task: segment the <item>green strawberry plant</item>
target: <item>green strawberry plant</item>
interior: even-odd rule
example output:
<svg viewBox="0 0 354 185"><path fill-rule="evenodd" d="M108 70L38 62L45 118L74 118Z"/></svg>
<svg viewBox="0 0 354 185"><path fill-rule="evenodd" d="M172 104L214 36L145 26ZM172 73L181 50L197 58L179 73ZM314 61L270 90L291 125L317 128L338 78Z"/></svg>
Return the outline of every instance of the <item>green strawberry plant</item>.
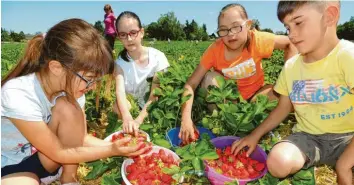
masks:
<svg viewBox="0 0 354 185"><path fill-rule="evenodd" d="M180 167L172 171L169 169L165 169L168 173L175 175L173 176L179 180L183 177L183 181L195 184L201 183L204 184L208 184L209 182L204 175L205 168L204 163L205 160L210 160L217 159L218 156L215 150L215 147L211 144L209 135L205 133L201 135L201 139L197 142L193 142L185 146L176 148L176 154L182 158L182 162L180 163Z"/></svg>
<svg viewBox="0 0 354 185"><path fill-rule="evenodd" d="M122 165L123 159L122 157L111 157L113 158L109 158L95 161L88 163L86 163L87 167L91 168L92 170L85 176L85 180L90 180L95 179L103 175L106 171L115 169L120 171L120 168L118 168ZM119 173L118 173L119 175L121 174Z"/></svg>
<svg viewBox="0 0 354 185"><path fill-rule="evenodd" d="M221 76L217 76L216 79L218 86L209 86L208 89L208 94L206 98L207 103L211 103L220 104L239 100L241 97L236 85L234 81L232 80L226 80L222 77Z"/></svg>

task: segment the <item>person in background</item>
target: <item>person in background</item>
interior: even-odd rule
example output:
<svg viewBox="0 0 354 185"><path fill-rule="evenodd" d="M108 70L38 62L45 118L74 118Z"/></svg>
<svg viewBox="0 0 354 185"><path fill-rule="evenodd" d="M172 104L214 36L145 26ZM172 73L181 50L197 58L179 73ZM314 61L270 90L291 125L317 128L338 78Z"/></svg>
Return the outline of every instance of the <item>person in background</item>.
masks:
<svg viewBox="0 0 354 185"><path fill-rule="evenodd" d="M105 26L104 33L105 37L109 44L109 45L115 54L114 47L116 36L115 22L116 18L112 9L111 5L107 4L104 7L105 14L104 17L104 22Z"/></svg>

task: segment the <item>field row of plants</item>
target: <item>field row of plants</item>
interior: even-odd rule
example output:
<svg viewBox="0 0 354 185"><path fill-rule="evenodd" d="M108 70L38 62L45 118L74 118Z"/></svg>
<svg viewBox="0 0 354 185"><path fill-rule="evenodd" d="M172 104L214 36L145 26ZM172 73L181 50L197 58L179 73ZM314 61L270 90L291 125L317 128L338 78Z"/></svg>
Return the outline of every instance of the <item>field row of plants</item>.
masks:
<svg viewBox="0 0 354 185"><path fill-rule="evenodd" d="M152 92L158 97L158 101L152 103L148 109L149 114L140 129L148 133L153 144L174 150L182 160L178 168L174 167L164 170L179 182L183 175L183 183L204 185L210 183L204 172L205 166L204 160L218 159L217 151L210 143L210 139L203 134L198 142L182 147L173 147L166 138L166 134L170 129L181 126L181 105L191 97L182 97L184 84L199 62L200 57L211 42L174 42L157 42L152 46L165 53L171 65L167 72L158 74L160 87ZM235 136L242 137L249 133L263 121L277 104L262 96L258 97L256 102L252 103L247 102L242 99L237 89L237 85L233 81L217 78L218 87L214 86L207 89L198 88L195 94L192 115L193 122L199 126L209 129L215 136ZM122 122L112 110L112 106L115 99L115 88L111 78L107 76L98 90L86 94L86 114L90 134L103 139L112 133L121 130ZM81 184L92 184L113 185L122 184L121 167L124 157L113 157L94 161L89 163L81 164L78 172ZM268 174L259 180L248 183L254 185L297 185L326 184L334 184L335 177L332 170L324 166L316 169L303 170L291 177L284 179L277 179ZM291 129L296 121L292 113L280 126L261 139L259 146L268 153L274 144L291 133ZM267 84L274 84L284 63L283 58L283 52L275 51L270 59L263 61L263 67L266 75L265 80ZM2 44L2 77L12 67L23 51L23 44ZM139 114L139 106L133 98L128 97L132 106L131 111L133 118ZM207 104L215 104L217 108L211 113L207 108ZM116 53L122 49L122 45L116 45ZM238 184L234 182L229 184Z"/></svg>

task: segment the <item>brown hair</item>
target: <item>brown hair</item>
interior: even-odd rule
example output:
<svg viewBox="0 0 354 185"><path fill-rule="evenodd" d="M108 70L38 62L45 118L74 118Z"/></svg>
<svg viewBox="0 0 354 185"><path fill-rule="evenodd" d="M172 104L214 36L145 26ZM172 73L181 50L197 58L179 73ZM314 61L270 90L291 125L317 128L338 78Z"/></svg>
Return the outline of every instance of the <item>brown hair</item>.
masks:
<svg viewBox="0 0 354 185"><path fill-rule="evenodd" d="M110 11L112 14L113 12L111 5L107 4L104 6L104 11Z"/></svg>
<svg viewBox="0 0 354 185"><path fill-rule="evenodd" d="M282 0L278 2L277 10L277 14L278 18L282 23L284 19L287 15L288 15L292 13L299 8L305 5L312 5L319 10L323 10L329 2L330 3L332 2L328 1L320 1L316 0L312 1L286 1ZM332 1L338 3L339 8L340 6L340 2L339 0L337 1Z"/></svg>
<svg viewBox="0 0 354 185"><path fill-rule="evenodd" d="M65 65L67 69L75 72L82 71L95 73L98 77L106 74L110 74L113 72L114 64L112 52L107 42L97 31L92 25L80 19L69 19L60 22L51 28L49 30L45 35L37 35L28 42L24 55L19 61L17 65L11 70L1 82L1 87L10 80L14 78L27 75L31 73L38 72L42 79L48 75L49 71L49 61L55 60ZM75 77L72 72L68 72L66 78L66 85L65 90L71 97L72 93L71 80ZM49 88L50 88L50 84L46 84Z"/></svg>
<svg viewBox="0 0 354 185"><path fill-rule="evenodd" d="M219 13L218 18L218 27L220 24L220 19L224 12L231 8L236 8L239 12L241 16L243 19L247 19L248 21L248 15L245 9L241 4L236 3L233 3L229 4L223 7ZM251 38L248 32L247 39L247 40L245 44L244 48L248 48L250 44L250 40Z"/></svg>
<svg viewBox="0 0 354 185"><path fill-rule="evenodd" d="M223 7L219 13L218 20L218 27L219 25L221 16L222 16L224 12L231 8L237 8L240 13L241 17L244 19L248 19L248 15L245 9L241 4L236 3L233 3L229 4Z"/></svg>

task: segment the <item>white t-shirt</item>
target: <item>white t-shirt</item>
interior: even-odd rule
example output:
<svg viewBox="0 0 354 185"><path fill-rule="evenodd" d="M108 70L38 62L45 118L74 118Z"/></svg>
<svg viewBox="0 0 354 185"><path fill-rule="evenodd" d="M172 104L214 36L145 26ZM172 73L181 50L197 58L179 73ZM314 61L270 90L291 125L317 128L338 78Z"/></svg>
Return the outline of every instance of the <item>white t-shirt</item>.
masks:
<svg viewBox="0 0 354 185"><path fill-rule="evenodd" d="M1 89L1 152L2 160L1 167L12 164L16 164L26 157L31 155L31 146L27 140L7 117L12 118L20 119L28 121L44 121L45 123L49 123L51 116L51 110L54 105L55 107L55 100L61 96L65 96L65 92L58 96L51 102L47 98L35 74L33 73L28 75L19 77L8 81ZM81 107L83 107L85 103L85 97L84 95L77 100Z"/></svg>
<svg viewBox="0 0 354 185"><path fill-rule="evenodd" d="M144 97L147 92L149 92L149 85L146 78L150 78L154 76L156 72L166 69L169 65L168 61L164 53L154 48L148 47L148 58L149 62L147 66L143 68L139 66L128 56L129 62L125 61L120 57L116 60L116 65L119 65L122 69L124 73L124 79L125 91L133 96L138 99L139 106L142 107L146 104Z"/></svg>

